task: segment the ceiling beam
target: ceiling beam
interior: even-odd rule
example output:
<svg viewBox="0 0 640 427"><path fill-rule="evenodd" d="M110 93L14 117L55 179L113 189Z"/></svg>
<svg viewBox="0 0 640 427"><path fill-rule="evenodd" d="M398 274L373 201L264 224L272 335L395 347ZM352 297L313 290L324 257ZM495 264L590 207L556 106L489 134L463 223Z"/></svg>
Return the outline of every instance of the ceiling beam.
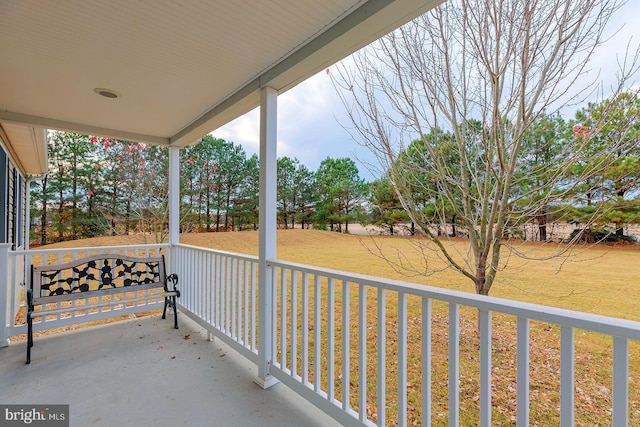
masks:
<svg viewBox="0 0 640 427"><path fill-rule="evenodd" d="M71 132L76 132L91 135L98 135L126 141L138 142L168 146L170 143L170 138L130 132L77 123L54 119L35 116L7 111L0 111L0 121L4 121L33 126L38 126L49 129Z"/></svg>

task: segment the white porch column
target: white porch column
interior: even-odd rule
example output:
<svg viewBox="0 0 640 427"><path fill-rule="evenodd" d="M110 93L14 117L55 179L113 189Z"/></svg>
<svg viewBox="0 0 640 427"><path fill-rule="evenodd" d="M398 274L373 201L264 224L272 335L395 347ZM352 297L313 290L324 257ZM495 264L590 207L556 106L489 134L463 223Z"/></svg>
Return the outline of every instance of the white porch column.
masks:
<svg viewBox="0 0 640 427"><path fill-rule="evenodd" d="M260 120L260 187L259 196L259 266L258 283L259 301L258 324L259 333L258 338L259 343L258 354L258 376L254 381L261 387L265 389L280 382L270 375L270 366L273 361L275 352L275 300L272 268L267 266L267 260L276 259L276 227L277 153L277 91L269 87L261 89Z"/></svg>
<svg viewBox="0 0 640 427"><path fill-rule="evenodd" d="M172 246L179 243L180 227L180 183L179 160L179 148L175 147L169 147L169 178L168 199L169 217L169 243ZM176 270L172 264L171 253L171 246L170 248L167 254L170 271Z"/></svg>
<svg viewBox="0 0 640 427"><path fill-rule="evenodd" d="M11 285L9 279L9 250L13 245L9 243L2 243L0 246L0 347L7 347L9 344L9 332L8 334L10 323L8 323L14 321L10 319L10 300L12 302L10 297L11 293Z"/></svg>

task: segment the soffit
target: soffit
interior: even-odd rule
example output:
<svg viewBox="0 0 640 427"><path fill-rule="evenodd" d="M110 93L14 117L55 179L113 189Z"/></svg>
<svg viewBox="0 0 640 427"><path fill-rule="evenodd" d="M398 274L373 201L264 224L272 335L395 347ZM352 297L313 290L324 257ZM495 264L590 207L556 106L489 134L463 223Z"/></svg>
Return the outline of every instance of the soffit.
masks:
<svg viewBox="0 0 640 427"><path fill-rule="evenodd" d="M63 0L51 1L29 0L0 0L0 122L82 132L166 145L186 145L258 105L260 87L271 86L282 93L324 67L330 65L437 4L440 0L328 0L316 1L296 0L249 1L197 0ZM119 99L108 99L94 93L94 88L109 88L121 95Z"/></svg>
<svg viewBox="0 0 640 427"><path fill-rule="evenodd" d="M0 123L0 134L13 161L18 169L25 174L38 175L44 174L47 170L47 154L44 134L45 130L39 127L28 126L12 123Z"/></svg>

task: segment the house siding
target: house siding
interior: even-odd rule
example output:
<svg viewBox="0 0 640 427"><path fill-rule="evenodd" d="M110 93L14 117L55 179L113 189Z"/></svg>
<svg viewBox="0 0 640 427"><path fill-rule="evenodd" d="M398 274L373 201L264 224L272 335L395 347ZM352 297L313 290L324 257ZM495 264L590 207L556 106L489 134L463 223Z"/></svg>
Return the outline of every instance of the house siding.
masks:
<svg viewBox="0 0 640 427"><path fill-rule="evenodd" d="M25 208L26 196L25 179L24 175L16 166L6 150L4 142L0 136L0 204L3 208L0 218L0 243L9 243L13 244L13 249L23 248L26 235L26 213Z"/></svg>

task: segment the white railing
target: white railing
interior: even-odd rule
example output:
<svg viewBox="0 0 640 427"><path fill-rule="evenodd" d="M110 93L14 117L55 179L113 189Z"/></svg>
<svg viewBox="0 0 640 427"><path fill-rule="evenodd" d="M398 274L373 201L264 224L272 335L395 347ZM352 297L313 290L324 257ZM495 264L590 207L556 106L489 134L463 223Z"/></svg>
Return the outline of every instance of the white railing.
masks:
<svg viewBox="0 0 640 427"><path fill-rule="evenodd" d="M525 426L535 423L550 425L629 425L629 377L630 344L637 358L639 351L640 323L424 286L272 260L268 265L273 269L274 281L278 286L275 314L278 339L272 375L345 424L386 425L473 425L490 426L498 423ZM586 382L600 381L593 376L603 374L609 378L596 385L607 397L598 401L587 396L593 406L609 405L610 418L593 420L589 405L584 403ZM531 340L533 329L552 338L550 347ZM511 396L494 403L497 384L508 384L499 394ZM546 368L543 381L535 375L540 363ZM603 350L603 336L611 345ZM542 383L550 376L556 384ZM531 416L531 405L535 406L535 418ZM636 409L634 422L640 422ZM541 402L542 393L548 401ZM637 386L633 396L638 397Z"/></svg>
<svg viewBox="0 0 640 427"><path fill-rule="evenodd" d="M640 424L640 386L629 378L629 363L638 364L640 357L640 323L418 285L280 261L269 261L266 265L274 287L271 306L274 329L267 335L273 344L269 374L345 425L450 425L474 425L515 424L522 427L532 424L571 426L575 424L624 426ZM171 261L167 270L179 274L179 309L253 362L258 363L258 258L205 249L179 244L170 249L165 245L126 246L126 252L139 255L168 250ZM121 252L125 247L46 250L9 253L8 272L11 283L25 281L20 270L34 262L57 263L92 253ZM8 334L24 333L24 326L10 322ZM595 407L610 415L594 420L589 408ZM75 318L53 319L55 326L73 323ZM8 293L12 302L21 288L14 285ZM11 306L8 318L16 319L17 310Z"/></svg>
<svg viewBox="0 0 640 427"><path fill-rule="evenodd" d="M257 364L257 281L258 261L256 257L235 254L179 244L172 248L172 269L180 278L179 287L182 294L178 302L180 309L214 335L219 338L253 362Z"/></svg>
<svg viewBox="0 0 640 427"><path fill-rule="evenodd" d="M25 284L29 281L29 272L31 264L40 265L60 264L91 255L115 253L142 257L160 254L167 254L168 244L150 244L146 245L71 248L19 251L8 251L7 263L6 314L6 324L5 333L7 337L27 333L25 324L26 312L24 297ZM164 301L160 300L140 301L134 305L124 305L119 303L117 298L112 298L112 304L106 305L106 301L102 301L105 305L99 309L87 310L85 306L89 305L85 299L78 299L72 304L78 307L77 311L46 316L33 324L35 331L72 325L114 316L113 311L117 311L119 315L126 315L142 311L151 310L163 307Z"/></svg>
<svg viewBox="0 0 640 427"><path fill-rule="evenodd" d="M274 287L271 318L275 327L270 337L275 344L269 373L345 425L492 425L498 423L526 426L532 421L567 426L576 424L629 425L629 392L628 367L631 353L637 355L640 337L640 323L446 290L278 261L268 261ZM182 245L173 248L174 268L181 278L183 311L255 363L257 354L258 258ZM607 376L599 386L607 396L597 405L610 404L610 419L591 420L582 399L584 376L594 375L594 370ZM609 355L592 359L586 352L603 347L603 336L613 344L599 352ZM535 372L542 356L550 358L543 365L547 372L541 380ZM547 333L551 340L546 348L530 338ZM494 387L505 384L498 401ZM587 373L580 372L585 363L592 367Z"/></svg>

